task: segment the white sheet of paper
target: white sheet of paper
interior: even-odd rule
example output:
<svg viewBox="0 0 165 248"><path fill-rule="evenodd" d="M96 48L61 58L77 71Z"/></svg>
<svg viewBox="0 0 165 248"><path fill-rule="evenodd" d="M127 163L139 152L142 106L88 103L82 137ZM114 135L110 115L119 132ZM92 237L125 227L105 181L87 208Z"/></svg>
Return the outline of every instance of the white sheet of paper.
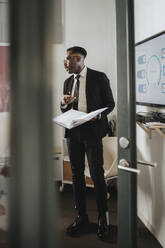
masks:
<svg viewBox="0 0 165 248"><path fill-rule="evenodd" d="M102 108L95 111L93 111L89 113L85 113L80 111L74 110L72 109L54 118L53 117L53 121L57 124L69 129L73 128L74 127L78 126L90 120L95 117L106 109L108 108L106 107L107 108Z"/></svg>

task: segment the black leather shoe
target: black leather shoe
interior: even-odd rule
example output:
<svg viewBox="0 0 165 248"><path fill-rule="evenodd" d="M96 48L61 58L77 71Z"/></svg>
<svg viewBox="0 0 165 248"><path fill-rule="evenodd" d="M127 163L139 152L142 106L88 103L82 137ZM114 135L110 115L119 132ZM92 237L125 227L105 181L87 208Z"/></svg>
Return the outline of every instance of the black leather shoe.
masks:
<svg viewBox="0 0 165 248"><path fill-rule="evenodd" d="M104 239L108 237L110 229L108 224L107 226L107 222L106 218L100 218L98 222L98 228L97 235L99 239Z"/></svg>
<svg viewBox="0 0 165 248"><path fill-rule="evenodd" d="M73 236L79 234L81 234L85 229L89 223L88 216L89 215L84 215L82 216L77 216L72 224L68 226L67 230L66 228L66 233L69 235Z"/></svg>

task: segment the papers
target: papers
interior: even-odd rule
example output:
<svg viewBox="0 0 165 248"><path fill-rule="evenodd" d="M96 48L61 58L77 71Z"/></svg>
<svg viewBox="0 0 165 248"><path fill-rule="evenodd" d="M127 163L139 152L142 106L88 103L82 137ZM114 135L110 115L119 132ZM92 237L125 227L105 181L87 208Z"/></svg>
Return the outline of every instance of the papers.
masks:
<svg viewBox="0 0 165 248"><path fill-rule="evenodd" d="M82 124L90 120L95 117L106 109L108 108L106 107L107 108L102 108L95 111L89 112L91 113L86 113L75 110L72 109L60 115L55 118L53 118L53 121L57 124L69 129L73 128Z"/></svg>

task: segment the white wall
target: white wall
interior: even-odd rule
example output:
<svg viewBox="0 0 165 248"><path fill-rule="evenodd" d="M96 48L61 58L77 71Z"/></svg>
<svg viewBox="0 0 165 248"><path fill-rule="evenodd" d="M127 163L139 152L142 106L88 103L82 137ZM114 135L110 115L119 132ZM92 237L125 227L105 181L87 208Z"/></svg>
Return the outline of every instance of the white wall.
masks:
<svg viewBox="0 0 165 248"><path fill-rule="evenodd" d="M139 166L141 173L139 177L138 190L138 214L142 220L146 225L153 233L160 242L164 248L165 246L165 217L164 213L165 205L165 145L165 139L158 134L154 132L151 141L147 136L141 128L137 127L137 140L138 158L142 160L157 162L159 166L155 169L149 167L145 167ZM165 1L163 0L135 0L135 41L137 42L142 40L155 34L165 30L165 17L164 19ZM146 107L142 107L138 106L136 111L153 111L153 108ZM165 112L165 109L161 110L157 109L159 111Z"/></svg>
<svg viewBox="0 0 165 248"><path fill-rule="evenodd" d="M110 79L111 83L111 87L113 91L116 100L116 38L115 34L116 30L115 21L115 0L82 0L72 0L66 1L63 1L63 24L64 28L63 33L64 40L63 44L54 45L54 91L54 116L60 113L59 107L59 103L61 99L64 79L68 77L63 67L63 61L65 54L66 48L70 47L75 45L82 46L86 49L88 53L86 61L86 65L91 68L101 71L105 72ZM55 126L55 132L58 136L56 134L55 141L55 149L60 146L61 141L63 133L62 128Z"/></svg>

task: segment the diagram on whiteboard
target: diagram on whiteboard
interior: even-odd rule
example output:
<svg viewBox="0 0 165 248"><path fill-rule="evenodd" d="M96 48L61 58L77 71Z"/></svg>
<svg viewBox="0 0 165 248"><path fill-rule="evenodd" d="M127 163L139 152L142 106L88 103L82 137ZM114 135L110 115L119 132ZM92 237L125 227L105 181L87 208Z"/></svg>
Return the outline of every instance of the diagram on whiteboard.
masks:
<svg viewBox="0 0 165 248"><path fill-rule="evenodd" d="M165 34L152 39L147 41L136 46L136 101L139 102L158 104L165 104Z"/></svg>

